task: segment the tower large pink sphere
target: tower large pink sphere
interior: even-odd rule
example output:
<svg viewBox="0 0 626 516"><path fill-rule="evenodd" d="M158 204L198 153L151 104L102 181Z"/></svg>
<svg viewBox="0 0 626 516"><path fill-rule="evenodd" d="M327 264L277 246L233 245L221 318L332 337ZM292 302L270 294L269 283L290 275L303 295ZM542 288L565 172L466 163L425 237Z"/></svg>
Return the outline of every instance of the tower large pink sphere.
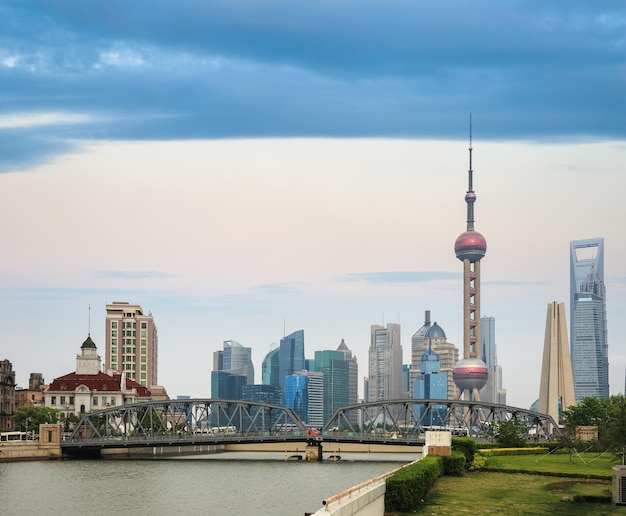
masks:
<svg viewBox="0 0 626 516"><path fill-rule="evenodd" d="M485 256L487 248L486 240L481 233L471 230L463 233L456 239L454 249L457 258L462 261L468 258L471 263L477 262Z"/></svg>

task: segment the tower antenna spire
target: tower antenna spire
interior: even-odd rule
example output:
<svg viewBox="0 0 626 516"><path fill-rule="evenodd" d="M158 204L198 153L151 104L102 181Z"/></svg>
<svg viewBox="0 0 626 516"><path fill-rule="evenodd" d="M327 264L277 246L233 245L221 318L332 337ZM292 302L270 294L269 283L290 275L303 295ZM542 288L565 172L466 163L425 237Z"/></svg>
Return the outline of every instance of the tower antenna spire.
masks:
<svg viewBox="0 0 626 516"><path fill-rule="evenodd" d="M472 171L472 119L472 114L470 111L469 137L469 170ZM472 186L470 182L470 191Z"/></svg>

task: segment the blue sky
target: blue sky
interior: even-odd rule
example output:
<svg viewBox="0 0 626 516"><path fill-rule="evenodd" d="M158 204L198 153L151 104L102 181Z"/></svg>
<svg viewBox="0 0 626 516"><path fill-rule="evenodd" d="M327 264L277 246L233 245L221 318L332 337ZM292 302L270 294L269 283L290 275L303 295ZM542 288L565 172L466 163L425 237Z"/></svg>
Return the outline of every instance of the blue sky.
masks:
<svg viewBox="0 0 626 516"><path fill-rule="evenodd" d="M302 327L312 340L308 353L346 341L358 353L362 376L366 374L369 324L401 320L405 351L427 308L460 347L460 265L450 250L464 223L469 114L473 112L478 226L490 245L484 268L483 314L495 316L502 340L498 353L505 361L508 349L524 345L514 328L536 326L542 341L546 303L567 298L568 241L605 236L613 392L624 391L625 330L617 318L625 310L623 265L626 253L618 222L626 217L622 202L626 129L626 3L622 1L521 2L509 1L316 1L52 2L21 0L0 3L0 173L5 263L0 286L4 317L0 322L0 351L15 364L22 385L31 371L43 372L47 380L67 372L85 332L87 305L92 304L92 332L103 353L102 321L105 301L129 300L152 310L160 328L162 357L203 356L191 376L199 377L211 368L210 353L232 338L253 347L258 366L270 342ZM160 379L174 394L207 395L204 379L188 383L163 360ZM510 377L510 402L525 406L532 402L522 374ZM34 338L41 343L41 362L10 348L24 349ZM145 241L115 230L122 223L140 229ZM601 198L597 212L582 206ZM28 318L47 322L32 326ZM203 327L189 330L200 319Z"/></svg>

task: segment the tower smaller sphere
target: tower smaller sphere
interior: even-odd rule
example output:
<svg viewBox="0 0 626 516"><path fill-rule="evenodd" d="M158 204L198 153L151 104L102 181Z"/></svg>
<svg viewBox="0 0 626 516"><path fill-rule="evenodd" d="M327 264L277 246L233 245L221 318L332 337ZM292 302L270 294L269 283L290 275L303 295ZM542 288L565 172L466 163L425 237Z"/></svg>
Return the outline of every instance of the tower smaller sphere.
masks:
<svg viewBox="0 0 626 516"><path fill-rule="evenodd" d="M453 378L456 385L461 391L477 389L479 390L487 383L488 377L488 369L485 363L480 358L463 358L457 362L453 370Z"/></svg>

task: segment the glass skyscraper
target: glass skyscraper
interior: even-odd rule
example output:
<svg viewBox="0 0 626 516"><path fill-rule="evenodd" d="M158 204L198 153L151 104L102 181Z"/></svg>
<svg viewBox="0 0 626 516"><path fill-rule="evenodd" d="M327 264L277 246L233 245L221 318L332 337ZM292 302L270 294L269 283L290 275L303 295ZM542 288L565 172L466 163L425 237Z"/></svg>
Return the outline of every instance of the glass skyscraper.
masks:
<svg viewBox="0 0 626 516"><path fill-rule="evenodd" d="M349 405L349 363L346 361L344 352L337 350L315 351L315 372L322 373L323 383L323 420L325 424L330 419L337 409Z"/></svg>
<svg viewBox="0 0 626 516"><path fill-rule="evenodd" d="M609 397L609 376L605 286L604 281L604 238L570 241L570 350L576 403L585 397Z"/></svg>
<svg viewBox="0 0 626 516"><path fill-rule="evenodd" d="M286 377L305 369L304 334L304 330L299 330L289 335L282 338L280 342L279 353L279 386L284 387Z"/></svg>
<svg viewBox="0 0 626 516"><path fill-rule="evenodd" d="M280 387L279 372L279 350L278 344L272 343L269 351L263 360L262 365L262 384Z"/></svg>

